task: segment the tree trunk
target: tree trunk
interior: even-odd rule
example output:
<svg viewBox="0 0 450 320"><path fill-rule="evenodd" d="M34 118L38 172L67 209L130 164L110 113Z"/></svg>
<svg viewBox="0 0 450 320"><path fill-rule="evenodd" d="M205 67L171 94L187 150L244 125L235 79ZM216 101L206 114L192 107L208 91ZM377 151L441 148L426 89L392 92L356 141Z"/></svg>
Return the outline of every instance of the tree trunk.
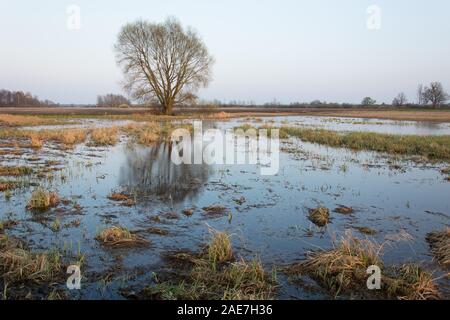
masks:
<svg viewBox="0 0 450 320"><path fill-rule="evenodd" d="M172 102L168 101L170 102L165 103L164 108L165 114L168 115L173 115L173 102Z"/></svg>

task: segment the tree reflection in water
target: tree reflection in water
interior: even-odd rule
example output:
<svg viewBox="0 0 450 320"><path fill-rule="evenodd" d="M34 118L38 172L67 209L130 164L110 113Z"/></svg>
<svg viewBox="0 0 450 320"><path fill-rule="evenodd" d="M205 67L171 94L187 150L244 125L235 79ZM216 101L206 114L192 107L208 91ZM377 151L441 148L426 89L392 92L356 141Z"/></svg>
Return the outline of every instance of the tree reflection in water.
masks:
<svg viewBox="0 0 450 320"><path fill-rule="evenodd" d="M210 175L211 167L205 164L199 165L190 165L186 164L176 165L171 161L171 153L173 149L171 143L160 143L150 147L133 147L126 150L125 159L125 164L121 169L119 179L120 185L135 191L140 195L149 196L157 196L166 199L172 199L173 202L181 202L185 200L193 198L200 190L202 186L208 179Z"/></svg>

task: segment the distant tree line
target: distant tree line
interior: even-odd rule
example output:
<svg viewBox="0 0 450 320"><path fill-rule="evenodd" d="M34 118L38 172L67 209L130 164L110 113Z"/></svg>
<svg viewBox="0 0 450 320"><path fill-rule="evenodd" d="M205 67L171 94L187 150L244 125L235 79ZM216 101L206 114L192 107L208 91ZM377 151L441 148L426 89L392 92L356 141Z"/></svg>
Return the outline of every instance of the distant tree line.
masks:
<svg viewBox="0 0 450 320"><path fill-rule="evenodd" d="M417 90L417 103L414 105L423 106L431 106L435 108L439 107L445 104L450 98L449 94L446 93L441 83L439 82L433 82L428 86L424 86L420 83ZM393 99L392 104L394 106L403 106L408 105L412 106L415 103L408 103L408 100L405 94L401 92ZM366 106L375 105L376 101L369 97L367 97L362 100L361 105Z"/></svg>
<svg viewBox="0 0 450 320"><path fill-rule="evenodd" d="M30 106L44 106L55 105L55 103L49 100L40 100L37 96L32 94L28 92L18 91L11 91L2 89L0 92L0 107L19 107L19 106L23 107Z"/></svg>
<svg viewBox="0 0 450 320"><path fill-rule="evenodd" d="M108 94L104 95L98 95L97 100L97 106L100 107L113 107L111 108L120 107L128 107L132 104L131 103L127 98L121 95L117 94Z"/></svg>

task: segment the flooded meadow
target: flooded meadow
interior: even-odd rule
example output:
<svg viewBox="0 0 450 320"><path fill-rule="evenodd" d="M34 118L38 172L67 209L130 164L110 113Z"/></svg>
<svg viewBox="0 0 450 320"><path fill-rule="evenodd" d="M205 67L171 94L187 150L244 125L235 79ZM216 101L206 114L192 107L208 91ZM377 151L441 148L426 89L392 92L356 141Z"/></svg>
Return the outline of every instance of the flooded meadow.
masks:
<svg viewBox="0 0 450 320"><path fill-rule="evenodd" d="M450 298L450 290L448 250L450 218L450 164L446 158L434 158L412 153L392 154L368 150L355 150L303 140L297 136L281 136L278 174L268 176L260 175L260 165L174 164L171 160L173 145L170 140L157 138L167 129L144 131L148 123L129 120L76 119L72 123L4 128L0 138L0 269L3 276L0 281L3 298L42 299L169 299L186 298L203 299L270 298L274 299L393 298ZM353 132L444 137L450 135L450 124L351 118L285 116L279 117L212 119L204 120L202 125L225 130L245 125L254 127L323 129L340 133ZM366 265L351 264L362 256L348 251L350 270L336 270L338 263L328 265L320 275L319 253L328 253L367 244L377 247L373 265L379 263L389 288L382 292L365 288ZM78 265L81 271L81 289L67 290L67 265ZM432 235L444 230L444 249L436 247ZM60 130L84 130L64 143ZM411 278L412 273L427 284L417 288L419 282ZM188 120L171 123L174 129L181 124L190 125ZM405 265L416 268L405 276ZM218 284L208 291L209 281ZM34 137L31 132L41 132L41 136ZM358 267L364 274L353 274Z"/></svg>

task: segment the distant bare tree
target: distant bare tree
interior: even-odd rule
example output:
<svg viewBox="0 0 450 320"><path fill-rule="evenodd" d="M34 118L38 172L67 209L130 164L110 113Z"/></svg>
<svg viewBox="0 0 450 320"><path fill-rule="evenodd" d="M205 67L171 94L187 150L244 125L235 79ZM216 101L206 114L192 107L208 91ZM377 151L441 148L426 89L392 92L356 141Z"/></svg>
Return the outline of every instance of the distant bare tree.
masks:
<svg viewBox="0 0 450 320"><path fill-rule="evenodd" d="M424 101L424 93L423 84L419 84L417 90L417 103L420 105L425 105L426 103L426 101Z"/></svg>
<svg viewBox="0 0 450 320"><path fill-rule="evenodd" d="M125 87L131 94L133 98L144 101L159 102L166 114L172 114L174 106L191 102L196 98L195 93L201 87L206 87L210 80L213 59L209 54L207 48L197 34L189 28L185 30L177 20L170 18L163 23L158 24L142 21L127 24L121 29L115 47L117 63L122 67L126 78Z"/></svg>
<svg viewBox="0 0 450 320"><path fill-rule="evenodd" d="M402 106L406 104L407 103L407 99L406 95L402 92L398 94L397 97L395 97L392 103L395 106Z"/></svg>
<svg viewBox="0 0 450 320"><path fill-rule="evenodd" d="M362 100L361 104L364 106L368 106L373 105L376 103L376 100L375 100L370 97L366 97Z"/></svg>
<svg viewBox="0 0 450 320"><path fill-rule="evenodd" d="M425 102L425 104L431 103L432 107L437 107L444 103L449 99L449 95L445 92L441 83L439 82L432 82L429 87L425 87L422 94L423 95L423 99Z"/></svg>

